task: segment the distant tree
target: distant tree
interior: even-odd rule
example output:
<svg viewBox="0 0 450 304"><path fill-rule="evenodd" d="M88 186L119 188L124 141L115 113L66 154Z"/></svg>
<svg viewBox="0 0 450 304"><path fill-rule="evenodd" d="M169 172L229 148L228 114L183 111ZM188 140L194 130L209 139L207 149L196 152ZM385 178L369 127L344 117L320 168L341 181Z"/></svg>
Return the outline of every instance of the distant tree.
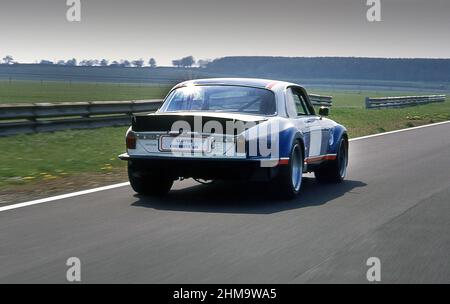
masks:
<svg viewBox="0 0 450 304"><path fill-rule="evenodd" d="M55 63L58 65L65 65L66 64L64 60L59 60Z"/></svg>
<svg viewBox="0 0 450 304"><path fill-rule="evenodd" d="M67 65L65 66L77 66L77 61L74 57L73 59L67 60L65 64Z"/></svg>
<svg viewBox="0 0 450 304"><path fill-rule="evenodd" d="M191 67L195 64L195 60L193 56L189 56L181 59L175 60L172 61L173 66L178 67Z"/></svg>
<svg viewBox="0 0 450 304"><path fill-rule="evenodd" d="M154 58L150 58L149 62L148 63L151 68L155 68L157 65L156 60Z"/></svg>
<svg viewBox="0 0 450 304"><path fill-rule="evenodd" d="M40 63L42 65L53 65L54 63L52 61L46 60L41 60Z"/></svg>
<svg viewBox="0 0 450 304"><path fill-rule="evenodd" d="M207 68L208 66L211 62L211 60L209 59L205 59L203 60L201 59L197 61L197 65L201 68Z"/></svg>
<svg viewBox="0 0 450 304"><path fill-rule="evenodd" d="M131 65L130 61L128 60L121 60L120 66L125 67L130 67Z"/></svg>
<svg viewBox="0 0 450 304"><path fill-rule="evenodd" d="M104 67L108 66L109 63L108 60L104 59L103 58L100 62L100 66Z"/></svg>
<svg viewBox="0 0 450 304"><path fill-rule="evenodd" d="M8 65L14 63L14 60L12 56L8 55L6 56L2 59L5 65L6 64Z"/></svg>
<svg viewBox="0 0 450 304"><path fill-rule="evenodd" d="M140 59L132 61L132 65L134 65L136 67L140 68L144 65L144 61L143 59Z"/></svg>
<svg viewBox="0 0 450 304"><path fill-rule="evenodd" d="M181 61L182 60L173 60L172 63L172 65L178 68L182 66Z"/></svg>
<svg viewBox="0 0 450 304"><path fill-rule="evenodd" d="M181 65L184 67L191 67L195 64L195 60L193 56L187 56L189 57L185 57L180 60L181 61Z"/></svg>
<svg viewBox="0 0 450 304"><path fill-rule="evenodd" d="M86 66L90 67L95 66L99 64L99 61L97 60L84 60L80 62L81 67L82 66Z"/></svg>
<svg viewBox="0 0 450 304"><path fill-rule="evenodd" d="M121 65L120 64L118 61L113 61L109 66L113 67L117 67Z"/></svg>

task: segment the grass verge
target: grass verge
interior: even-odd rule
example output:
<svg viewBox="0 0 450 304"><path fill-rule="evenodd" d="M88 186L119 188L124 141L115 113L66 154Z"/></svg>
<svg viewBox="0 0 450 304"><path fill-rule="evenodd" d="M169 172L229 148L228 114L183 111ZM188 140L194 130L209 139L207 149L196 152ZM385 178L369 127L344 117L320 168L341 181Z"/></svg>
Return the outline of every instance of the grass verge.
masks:
<svg viewBox="0 0 450 304"><path fill-rule="evenodd" d="M82 173L107 173L124 166L123 162L116 157L125 150L124 143L124 135L127 127L112 127L89 130L75 130L6 137L0 138L0 146L2 150L0 157L0 189L8 186L21 185L41 181L50 181Z"/></svg>
<svg viewBox="0 0 450 304"><path fill-rule="evenodd" d="M350 137L356 137L413 127L438 122L450 120L450 101L442 103L437 103L413 107L397 109L380 109L368 110L360 108L341 108L337 107L330 110L330 118L344 125L348 130Z"/></svg>
<svg viewBox="0 0 450 304"><path fill-rule="evenodd" d="M129 100L152 99L162 98L168 91L170 87L162 86L131 84L93 83L47 82L21 81L14 81L10 83L6 81L0 81L0 104L30 103L43 102L67 102L90 101L114 101Z"/></svg>

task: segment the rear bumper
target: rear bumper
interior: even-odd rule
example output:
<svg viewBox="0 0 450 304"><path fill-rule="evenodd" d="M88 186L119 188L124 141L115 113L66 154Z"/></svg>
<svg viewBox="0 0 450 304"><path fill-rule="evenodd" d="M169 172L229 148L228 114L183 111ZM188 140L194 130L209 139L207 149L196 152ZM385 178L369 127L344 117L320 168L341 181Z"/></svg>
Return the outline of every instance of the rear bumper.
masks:
<svg viewBox="0 0 450 304"><path fill-rule="evenodd" d="M228 159L204 158L188 158L166 157L144 156L131 156L125 153L119 156L120 159L127 161L134 171L145 172L163 172L175 178L182 177L188 178L189 177L207 179L221 179L246 180L265 181L273 179L278 174L280 166L262 166L263 159L236 159L232 158Z"/></svg>

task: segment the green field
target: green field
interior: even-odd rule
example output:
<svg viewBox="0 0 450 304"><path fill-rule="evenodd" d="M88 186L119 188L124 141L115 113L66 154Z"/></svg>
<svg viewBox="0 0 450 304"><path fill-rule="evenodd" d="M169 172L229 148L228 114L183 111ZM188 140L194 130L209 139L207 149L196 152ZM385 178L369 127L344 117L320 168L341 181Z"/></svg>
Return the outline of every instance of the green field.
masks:
<svg viewBox="0 0 450 304"><path fill-rule="evenodd" d="M47 102L66 102L89 101L111 101L130 100L153 99L164 97L170 88L166 86L162 86L131 84L90 83L50 82L16 81L10 83L7 81L0 81L0 104L28 103Z"/></svg>
<svg viewBox="0 0 450 304"><path fill-rule="evenodd" d="M167 93L170 87L166 86L158 86L146 84L126 84L106 83L54 82L46 81L42 82L30 81L0 81L0 104L28 103L45 102L65 102L88 101L113 101L128 100L155 99L164 97ZM418 93L395 91L343 91L337 90L333 91L325 90L310 90L312 94L329 95L333 96L334 107L349 107L364 108L364 100L366 96L374 97L389 96L406 96L415 95ZM434 92L422 92L420 95L432 94Z"/></svg>
<svg viewBox="0 0 450 304"><path fill-rule="evenodd" d="M125 163L118 160L116 156L124 151L124 135L126 127L115 128L111 127L91 130L75 130L0 138L0 187L4 189L13 187L17 185L32 184L38 181L54 180L67 176L75 176L82 174L124 171ZM432 104L400 109L367 110L363 108L364 96L391 96L393 92L331 92L323 91L314 93L334 96L335 103L331 110L330 118L348 127L350 137L355 137L442 121L450 120L450 102ZM28 89L17 92L10 88L9 94L16 102L25 101L49 101L86 100L93 97L88 91L93 92L97 86L103 89L95 96L96 100L107 100L160 98L164 93L153 87L126 86L116 87L112 85L78 84L67 90L55 83L48 86L46 90L38 88L36 83L25 84ZM2 102L8 95L0 88ZM402 95L400 91L394 95Z"/></svg>

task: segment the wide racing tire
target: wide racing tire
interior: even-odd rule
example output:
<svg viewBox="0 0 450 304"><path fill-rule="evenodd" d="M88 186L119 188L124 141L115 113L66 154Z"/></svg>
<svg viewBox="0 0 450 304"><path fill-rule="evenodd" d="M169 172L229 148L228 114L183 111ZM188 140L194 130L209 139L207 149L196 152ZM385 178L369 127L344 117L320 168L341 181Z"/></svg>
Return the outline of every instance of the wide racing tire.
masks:
<svg viewBox="0 0 450 304"><path fill-rule="evenodd" d="M336 160L330 162L324 165L315 171L315 176L318 181L322 183L341 183L345 178L347 172L348 160L348 143L345 138L342 138L339 144Z"/></svg>
<svg viewBox="0 0 450 304"><path fill-rule="evenodd" d="M137 169L131 164L129 162L128 167L128 175L131 187L136 193L144 195L149 195L160 196L168 193L172 186L174 181L172 177L167 176L162 173L154 173L142 172Z"/></svg>
<svg viewBox="0 0 450 304"><path fill-rule="evenodd" d="M291 149L288 165L280 166L280 171L277 177L276 182L276 190L279 195L283 198L290 199L297 197L300 192L302 184L304 159L302 146L297 140L293 145Z"/></svg>

